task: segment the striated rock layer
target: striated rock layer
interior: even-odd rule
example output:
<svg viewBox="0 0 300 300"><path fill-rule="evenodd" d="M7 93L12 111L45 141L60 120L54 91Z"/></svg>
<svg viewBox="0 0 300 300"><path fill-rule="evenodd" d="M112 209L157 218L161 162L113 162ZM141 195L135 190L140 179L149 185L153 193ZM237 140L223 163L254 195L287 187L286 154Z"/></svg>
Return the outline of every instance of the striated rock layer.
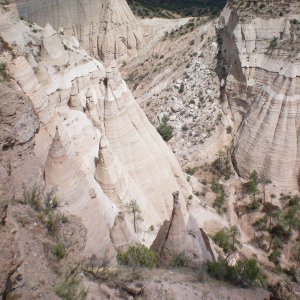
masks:
<svg viewBox="0 0 300 300"><path fill-rule="evenodd" d="M57 1L51 0L42 0L38 1L30 0L16 0L17 6L20 16L29 21L36 23L41 26L45 26L48 22L57 30L69 37L76 36L83 48L89 50L90 54L101 59L110 60L116 58L124 58L127 56L135 56L143 44L143 38L142 31L128 5L126 0L61 0Z"/></svg>
<svg viewBox="0 0 300 300"><path fill-rule="evenodd" d="M240 19L239 14L236 10L226 8L221 18L220 33L222 44L222 54L226 79L226 85L224 89L224 95L228 99L235 122L236 134L234 142L235 148L233 158L236 169L242 177L247 177L255 168L261 176L268 178L283 188L292 189L298 189L300 165L299 147L300 113L299 107L300 95L300 69L299 42L300 34L298 25L293 24L295 19L300 20L300 15L285 15L278 19L264 19L260 18Z"/></svg>
<svg viewBox="0 0 300 300"><path fill-rule="evenodd" d="M110 257L114 256L116 247L133 243L131 223L125 209L128 202L135 199L140 207L144 221L139 227L145 240L149 241L148 228L152 225L157 226L170 215L172 208L172 190L180 190L181 195L180 200L183 205L191 190L175 157L143 113L120 76L114 62L107 69L98 61L89 56L84 50L78 48L77 42L60 35L48 24L43 28L36 25L27 26L25 22L18 20L13 5L6 8L5 18L0 19L0 36L7 45L0 57L8 66L8 71L14 80L13 84L29 98L39 119L36 132L30 134L34 141L33 145L34 161L47 186L55 191L62 204L62 209L80 217L81 221L87 229L87 243L85 249L86 254L106 253ZM19 28L23 28L22 35L13 35ZM125 213L125 217L116 217L121 210ZM184 205L183 214L187 213ZM26 171L31 173L29 166Z"/></svg>

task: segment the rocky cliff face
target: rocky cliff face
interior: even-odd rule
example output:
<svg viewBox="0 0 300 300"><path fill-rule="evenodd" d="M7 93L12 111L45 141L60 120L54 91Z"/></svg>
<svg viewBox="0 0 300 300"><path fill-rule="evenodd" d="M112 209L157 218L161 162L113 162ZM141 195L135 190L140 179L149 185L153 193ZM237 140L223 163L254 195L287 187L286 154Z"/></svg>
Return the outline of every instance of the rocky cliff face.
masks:
<svg viewBox="0 0 300 300"><path fill-rule="evenodd" d="M28 133L34 140L33 156L39 172L43 177L47 186L53 189L62 202L64 210L80 217L87 230L86 253L108 252L109 256L114 256L114 245L111 239L110 230L113 226L118 210L125 210L125 204L132 199L136 200L142 211L144 222L141 226L141 230L146 232L150 225L157 225L172 213L172 192L179 189L182 195L180 200L184 205L185 199L190 193L190 189L173 154L149 122L131 94L126 84L119 75L116 64L112 62L107 69L98 61L92 58L83 50L78 49L76 41L60 36L49 24L42 28L36 25L28 26L17 18L14 4L5 6L5 13L1 14L1 37L6 46L0 58L8 67L8 71L16 87L29 98L39 121L28 118L33 128L21 128L25 133L22 138ZM113 236L118 237L116 224ZM129 222L124 222L120 228L128 226ZM19 31L23 34L17 35L12 34ZM28 166L27 173L32 172Z"/></svg>
<svg viewBox="0 0 300 300"><path fill-rule="evenodd" d="M79 40L81 47L89 51L90 54L103 60L108 60L117 59L135 56L139 50L143 47L143 36L142 31L128 5L126 0L81 0L77 1L69 0L63 0L55 1L43 0L38 2L29 0L16 0L17 6L20 16L26 20L37 24L44 27L48 22L58 31L69 37L75 36Z"/></svg>
<svg viewBox="0 0 300 300"><path fill-rule="evenodd" d="M270 18L266 19L254 16L252 12L250 17L232 7L226 9L223 14L220 26L220 34L222 42L222 56L224 60L223 70L226 77L225 97L228 99L234 119L236 129L234 159L236 170L242 177L246 177L255 169L263 176L270 179L281 187L289 189L298 189L300 163L299 158L299 113L298 102L300 98L299 81L300 70L299 57L299 27L297 23L300 19L300 15L295 15L292 11L299 11L299 3L291 0L289 4L296 6L290 12L276 19Z"/></svg>

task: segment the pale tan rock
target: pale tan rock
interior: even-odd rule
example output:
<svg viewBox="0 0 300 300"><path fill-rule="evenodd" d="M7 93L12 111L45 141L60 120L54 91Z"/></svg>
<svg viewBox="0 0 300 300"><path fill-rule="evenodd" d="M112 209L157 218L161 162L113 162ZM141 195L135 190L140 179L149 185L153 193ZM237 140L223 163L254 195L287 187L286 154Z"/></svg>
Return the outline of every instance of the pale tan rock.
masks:
<svg viewBox="0 0 300 300"><path fill-rule="evenodd" d="M297 121L299 114L298 103L300 99L300 63L298 59L293 60L289 59L289 50L285 47L273 50L274 45L286 40L290 46L291 40L291 29L290 18L300 18L300 14L291 16L285 15L279 19L270 19L254 18L246 22L239 21L239 15L235 10L225 9L223 16L227 27L222 30L222 37L223 41L222 52L225 61L228 74L225 89L235 123L235 128L239 128L235 138L234 165L240 176L247 178L253 170L258 171L259 175L270 179L281 188L289 190L298 190L300 161L298 153L299 146L298 137L299 125Z"/></svg>
<svg viewBox="0 0 300 300"><path fill-rule="evenodd" d="M83 110L82 104L78 95L78 89L76 83L77 82L73 82L72 87L70 93L70 97L69 104L70 108L80 111L84 111Z"/></svg>
<svg viewBox="0 0 300 300"><path fill-rule="evenodd" d="M79 216L87 229L87 243L85 248L85 252L94 254L101 250L106 252L108 248L111 256L114 252L109 236L109 229L104 217L101 212L101 204L98 198L91 198L89 191L89 185L82 171L78 168L75 160L67 152L61 141L57 127L48 155L45 168L45 180L47 184L55 189L57 197L65 202L65 209L72 214Z"/></svg>
<svg viewBox="0 0 300 300"><path fill-rule="evenodd" d="M172 207L171 191L180 189L181 195L180 201L184 204L185 198L192 192L174 155L158 134L132 96L126 84L121 77L114 60L106 69L99 61L92 58L82 49L75 49L65 36L61 36L48 26L44 31L44 37L38 31L34 36L37 44L44 40L54 40L53 44L45 43L43 55L36 51L38 47L34 45L26 50L35 55L38 67L27 61L23 52L13 60L9 71L21 90L30 98L40 121L39 129L34 138L34 158L39 169L39 177L45 177L46 185L56 190L57 196L63 204L63 210L80 217L87 230L87 242L85 253L96 253L107 250L112 257L115 251L109 233L114 224L117 213L131 200L136 200L141 209L144 220L139 227L142 237L150 244L148 229L152 225L157 226L170 215ZM53 60L63 64L65 55L67 52L68 64L54 69ZM109 142L110 148L101 147L100 137L105 135ZM60 137L55 132L55 125L59 125ZM21 22L26 29L27 23ZM185 206L182 208L186 217ZM95 158L99 159L95 165ZM28 37L24 35L25 42Z"/></svg>
<svg viewBox="0 0 300 300"><path fill-rule="evenodd" d="M169 217L172 209L172 200L170 196L174 190L181 190L180 201L185 204L185 199L189 194L189 187L183 174L178 162L171 151L159 135L156 130L149 122L144 113L138 105L124 82L117 73L115 68L112 68L107 76L108 79L105 94L105 99L100 108L102 127L106 136L109 141L112 151L145 195L162 219Z"/></svg>
<svg viewBox="0 0 300 300"><path fill-rule="evenodd" d="M42 45L41 54L44 60L45 60L49 63L59 66L67 63L68 61L68 55L64 48L64 47L61 40L58 36L57 32L52 28L50 24L47 24L44 29L42 33Z"/></svg>
<svg viewBox="0 0 300 300"><path fill-rule="evenodd" d="M151 249L157 253L159 258L160 263L168 265L179 255L184 255L192 260L201 261L214 260L215 258L209 240L204 232L197 228L194 230L188 230L183 217L178 197L180 192L173 192L173 198L174 204L172 214L170 220L164 222L158 234L151 247Z"/></svg>
<svg viewBox="0 0 300 300"><path fill-rule="evenodd" d="M127 0L88 0L83 3L77 1L69 0L62 1L44 0L40 1L38 7L34 1L22 0L16 0L17 6L20 16L29 21L34 22L41 26L45 26L48 22L57 30L63 28L64 35L70 37L74 34L78 39L82 47L89 50L91 54L104 60L110 60L130 56L135 56L143 44L143 36L141 28L137 22L126 1Z"/></svg>
<svg viewBox="0 0 300 300"><path fill-rule="evenodd" d="M136 237L134 233L130 228L132 228L132 226L128 224L128 223L123 212L119 212L116 218L110 234L112 241L116 249L121 249L124 251L126 251L130 245L135 244L136 240L137 241Z"/></svg>

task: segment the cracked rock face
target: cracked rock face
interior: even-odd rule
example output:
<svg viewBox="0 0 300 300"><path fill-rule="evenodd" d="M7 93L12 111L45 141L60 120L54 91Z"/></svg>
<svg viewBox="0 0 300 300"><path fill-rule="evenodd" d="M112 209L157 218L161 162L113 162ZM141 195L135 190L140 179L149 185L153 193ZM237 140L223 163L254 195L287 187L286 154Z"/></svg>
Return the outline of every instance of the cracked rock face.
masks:
<svg viewBox="0 0 300 300"><path fill-rule="evenodd" d="M36 23L41 26L45 26L49 22L55 29L69 37L75 36L80 42L82 48L89 50L90 54L103 60L109 60L136 56L138 51L143 46L143 36L142 31L128 5L126 0L82 0L78 1L70 0L61 0L57 1L51 0L41 0L37 5L36 1L26 0L16 0L17 6L20 16L29 21Z"/></svg>
<svg viewBox="0 0 300 300"><path fill-rule="evenodd" d="M225 62L224 67L226 78L225 94L229 102L237 131L235 139L234 163L237 171L243 177L248 177L253 170L257 170L261 176L269 178L283 188L298 190L298 185L300 164L299 155L299 109L300 91L299 87L300 79L300 64L299 55L293 55L294 50L299 48L299 38L300 34L298 26L291 26L290 20L294 18L300 20L300 15L285 15L279 19L270 19L254 18L247 22L239 17L239 13L235 9L223 11L223 19L225 27L221 26L222 48L222 55Z"/></svg>

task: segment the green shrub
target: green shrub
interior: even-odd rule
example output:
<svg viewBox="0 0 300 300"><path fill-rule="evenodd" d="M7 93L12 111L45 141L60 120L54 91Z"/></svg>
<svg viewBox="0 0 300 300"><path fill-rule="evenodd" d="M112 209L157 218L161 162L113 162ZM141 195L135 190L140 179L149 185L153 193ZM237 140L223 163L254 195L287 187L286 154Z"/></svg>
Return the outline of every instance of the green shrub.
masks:
<svg viewBox="0 0 300 300"><path fill-rule="evenodd" d="M256 220L252 225L256 227L256 230L261 230L266 231L268 227L267 226L268 220L268 216L266 215Z"/></svg>
<svg viewBox="0 0 300 300"><path fill-rule="evenodd" d="M35 185L34 185L30 191L25 188L27 187L23 186L23 196L25 204L27 204L31 206L34 210L40 212L43 208L43 194L41 189Z"/></svg>
<svg viewBox="0 0 300 300"><path fill-rule="evenodd" d="M63 259L66 255L67 254L65 245L63 244L65 243L60 242L54 246L52 250L52 253L59 259Z"/></svg>
<svg viewBox="0 0 300 300"><path fill-rule="evenodd" d="M183 93L185 88L184 85L184 83L182 82L178 91L179 93Z"/></svg>
<svg viewBox="0 0 300 300"><path fill-rule="evenodd" d="M265 278L262 273L257 262L254 258L249 258L251 259L247 259L239 260L234 266L230 266L226 260L221 260L217 262L207 262L206 266L207 268L207 272L213 277L219 280L229 281L230 283L238 286L247 287L253 286L259 283L264 286L265 282Z"/></svg>
<svg viewBox="0 0 300 300"><path fill-rule="evenodd" d="M213 206L217 211L218 213L222 215L223 214L227 212L227 207L225 205L225 194L223 190L220 194L218 194L214 201Z"/></svg>
<svg viewBox="0 0 300 300"><path fill-rule="evenodd" d="M279 249L274 249L276 250L273 250L269 257L269 260L273 262L275 265L279 265L280 263L280 261L281 253Z"/></svg>
<svg viewBox="0 0 300 300"><path fill-rule="evenodd" d="M7 65L4 63L0 63L0 76L6 81L8 81L10 77L10 75L8 73L7 69Z"/></svg>
<svg viewBox="0 0 300 300"><path fill-rule="evenodd" d="M227 134L231 134L232 132L232 127L230 126L229 125L226 129Z"/></svg>
<svg viewBox="0 0 300 300"><path fill-rule="evenodd" d="M75 273L75 274L67 276L64 280L56 289L56 293L58 296L64 300L82 300L86 299L87 295L87 291L80 288L81 279L79 274Z"/></svg>
<svg viewBox="0 0 300 300"><path fill-rule="evenodd" d="M240 234L239 230L238 230L237 226L233 225L229 229L225 228L222 229L216 233L213 237L214 242L220 247L221 247L226 254L236 252L241 246L241 244L239 240Z"/></svg>
<svg viewBox="0 0 300 300"><path fill-rule="evenodd" d="M227 230L226 229L222 229L216 233L213 237L214 242L220 247L222 248L225 253L229 252L230 247L229 242L229 235Z"/></svg>
<svg viewBox="0 0 300 300"><path fill-rule="evenodd" d="M162 122L157 129L158 132L164 140L165 141L169 141L173 136L173 127L167 123L169 122L165 120L167 119L163 119Z"/></svg>
<svg viewBox="0 0 300 300"><path fill-rule="evenodd" d="M259 200L253 199L247 206L246 208L248 212L253 212L258 211L261 205L261 202Z"/></svg>
<svg viewBox="0 0 300 300"><path fill-rule="evenodd" d="M47 229L50 234L54 235L58 232L60 223L61 221L60 215L56 213L52 212L50 213L48 213L47 218L46 225Z"/></svg>
<svg viewBox="0 0 300 300"><path fill-rule="evenodd" d="M185 171L187 174L193 176L198 169L197 167L192 167L194 168L188 167Z"/></svg>
<svg viewBox="0 0 300 300"><path fill-rule="evenodd" d="M273 38L270 43L270 48L275 48L278 44L278 38L274 37Z"/></svg>
<svg viewBox="0 0 300 300"><path fill-rule="evenodd" d="M172 267L186 267L191 265L191 259L183 252L181 252L173 257L171 264Z"/></svg>
<svg viewBox="0 0 300 300"><path fill-rule="evenodd" d="M224 192L223 185L218 182L219 181L214 178L211 184L211 188L213 192L217 194L220 193Z"/></svg>
<svg viewBox="0 0 300 300"><path fill-rule="evenodd" d="M206 264L208 274L212 276L214 278L218 280L222 280L222 281L226 280L226 277L228 269L228 263L224 260L219 260L221 261L214 262L208 261Z"/></svg>
<svg viewBox="0 0 300 300"><path fill-rule="evenodd" d="M130 266L133 269L137 268L135 267L140 267L153 268L157 266L157 258L155 252L149 249L145 246L139 243L135 244L137 245L131 246L129 247L127 251L123 252L124 251L119 250L117 254L117 260L119 264L124 265Z"/></svg>

